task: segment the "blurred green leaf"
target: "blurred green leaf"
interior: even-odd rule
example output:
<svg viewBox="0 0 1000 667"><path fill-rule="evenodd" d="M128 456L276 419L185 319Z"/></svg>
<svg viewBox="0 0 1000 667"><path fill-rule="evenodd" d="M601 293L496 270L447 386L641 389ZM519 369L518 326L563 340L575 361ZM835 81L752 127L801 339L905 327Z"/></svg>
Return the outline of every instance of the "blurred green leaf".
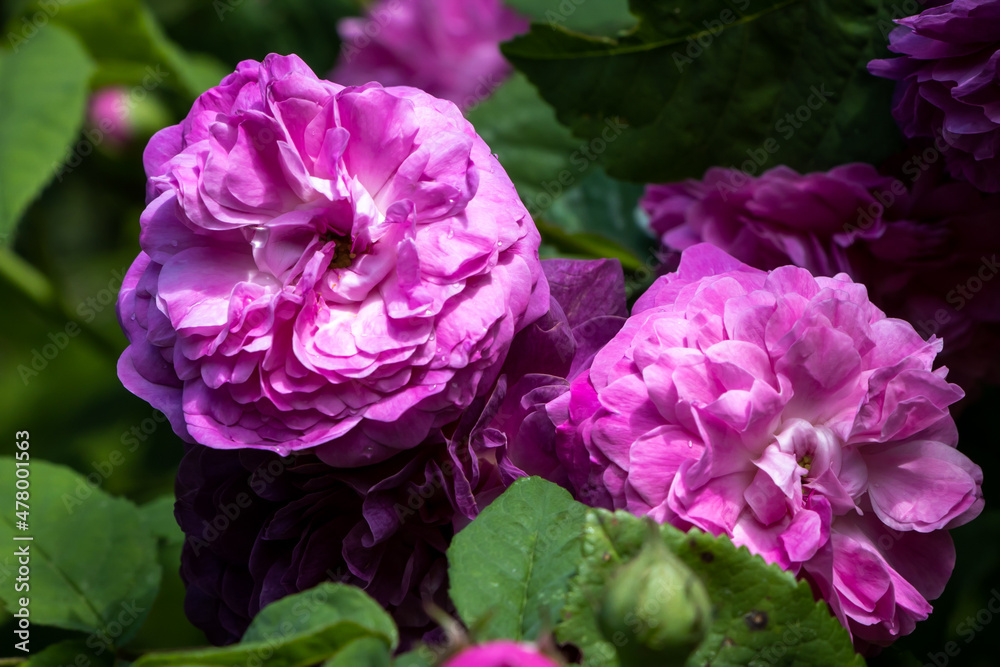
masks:
<svg viewBox="0 0 1000 667"><path fill-rule="evenodd" d="M881 29L889 15L883 0L708 0L700 2L632 0L631 9L641 20L635 30L618 39L588 37L551 25L533 25L531 32L504 45L504 54L537 85L560 119L577 135L598 143L602 160L613 177L642 182L673 180L700 175L710 166L748 164L753 172L783 163L800 170L823 169L851 160L878 161L894 151L900 139L890 114L892 83L868 75L865 64L886 49Z"/></svg>
<svg viewBox="0 0 1000 667"><path fill-rule="evenodd" d="M0 49L0 178L0 242L9 239L26 208L56 173L82 123L88 84L93 68L91 60L76 40L64 31L52 26L45 26L13 45L13 50Z"/></svg>
<svg viewBox="0 0 1000 667"><path fill-rule="evenodd" d="M499 160L517 188L525 204L533 215L548 208L566 186L559 183L559 175L573 167L571 159L580 142L559 124L551 107L541 99L533 85L522 75L515 74L495 91L488 99L469 111L468 118ZM571 174L573 182L579 177L575 171Z"/></svg>
<svg viewBox="0 0 1000 667"><path fill-rule="evenodd" d="M435 654L430 648L425 645L421 645L416 648L406 653L400 655L396 657L393 663L393 667L433 667L436 663Z"/></svg>
<svg viewBox="0 0 1000 667"><path fill-rule="evenodd" d="M337 656L361 639L374 638L391 652L398 644L398 632L392 619L382 607L358 588L327 582L309 590L283 598L263 609L255 618L239 644L226 647L146 654L134 663L135 667L217 666L222 667L255 661L274 667L307 667ZM351 650L360 651L368 647L367 643Z"/></svg>
<svg viewBox="0 0 1000 667"><path fill-rule="evenodd" d="M611 179L601 167L593 167L577 186L570 189L556 201L546 214L546 219L556 223L564 230L572 234L585 233L599 234L609 239L614 239L628 250L631 259L646 257L657 244L641 222L638 202L644 191L642 186Z"/></svg>
<svg viewBox="0 0 1000 667"><path fill-rule="evenodd" d="M696 530L684 533L668 525L660 528L666 546L683 560L705 584L714 605L714 622L705 640L688 661L689 667L701 667L710 663L713 667L787 667L802 665L836 665L840 667L863 667L865 661L854 652L851 639L824 602L815 602L809 584L795 580L793 575L750 554L746 547L736 548L727 537L714 537ZM615 647L604 639L597 626L596 611L606 583L620 565L639 555L648 531L643 520L626 512L588 511L579 574L573 579L561 624L555 629L559 642L571 642L583 652L585 666L617 667Z"/></svg>
<svg viewBox="0 0 1000 667"><path fill-rule="evenodd" d="M30 486L28 530L16 530L14 515L6 511L0 519L0 540L29 549L31 570L30 609L32 622L91 633L90 641L107 647L126 643L141 626L157 593L161 572L156 556L155 540L146 528L135 505L126 500L109 496L84 477L67 468L32 458L28 466ZM0 477L7 497L14 498L15 459L4 457L0 459ZM13 586L0 587L0 597L9 609L15 606L20 595ZM14 536L32 536L32 541L12 542Z"/></svg>
<svg viewBox="0 0 1000 667"><path fill-rule="evenodd" d="M580 555L581 532L586 508L575 501L565 489L539 478L525 478L517 481L454 538L448 550L450 595L462 620L471 628L477 641L502 638L520 640L536 640L557 617L564 604L569 580L576 570Z"/></svg>
<svg viewBox="0 0 1000 667"><path fill-rule="evenodd" d="M163 85L192 98L219 82L230 69L206 55L188 54L168 39L152 14L140 0L65 0L58 7L47 11L41 1L28 8L28 12L43 11L50 14L51 21L72 31L84 44L99 66L94 85L120 84L134 87L130 93L137 101Z"/></svg>

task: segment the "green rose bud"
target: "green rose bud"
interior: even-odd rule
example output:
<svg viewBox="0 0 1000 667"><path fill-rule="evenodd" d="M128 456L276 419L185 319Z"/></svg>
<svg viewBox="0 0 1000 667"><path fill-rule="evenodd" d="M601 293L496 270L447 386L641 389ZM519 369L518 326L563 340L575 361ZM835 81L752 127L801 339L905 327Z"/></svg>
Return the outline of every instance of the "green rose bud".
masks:
<svg viewBox="0 0 1000 667"><path fill-rule="evenodd" d="M605 638L615 646L622 667L682 667L704 638L711 623L711 602L705 586L693 571L664 545L658 526L652 523L650 533L639 555L631 561L621 566L607 583L598 617L599 626Z"/></svg>

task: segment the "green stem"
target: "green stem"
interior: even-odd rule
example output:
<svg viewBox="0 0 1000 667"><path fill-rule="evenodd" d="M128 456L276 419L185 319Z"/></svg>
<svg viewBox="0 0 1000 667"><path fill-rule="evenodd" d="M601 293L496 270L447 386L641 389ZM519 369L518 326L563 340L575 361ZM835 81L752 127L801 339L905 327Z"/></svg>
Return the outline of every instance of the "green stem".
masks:
<svg viewBox="0 0 1000 667"><path fill-rule="evenodd" d="M544 242L549 244L564 252L596 258L611 258L619 260L624 270L630 272L636 272L643 268L641 261L630 253L610 243L606 243L597 237L588 235L570 234L557 226L541 220L535 220L536 224Z"/></svg>

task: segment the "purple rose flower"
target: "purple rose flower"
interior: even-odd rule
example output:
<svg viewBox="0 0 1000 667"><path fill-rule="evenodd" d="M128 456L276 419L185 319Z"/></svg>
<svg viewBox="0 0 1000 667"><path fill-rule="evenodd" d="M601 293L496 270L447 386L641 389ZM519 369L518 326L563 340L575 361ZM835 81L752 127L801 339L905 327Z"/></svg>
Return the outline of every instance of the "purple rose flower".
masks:
<svg viewBox="0 0 1000 667"><path fill-rule="evenodd" d="M499 640L465 649L444 663L443 667L560 667L559 663L539 652L534 646L503 640Z"/></svg>
<svg viewBox="0 0 1000 667"><path fill-rule="evenodd" d="M297 57L268 56L263 63L248 61L197 100L185 121L156 134L145 151L149 203L141 218L141 251L123 282L117 311L130 343L119 361L119 375L126 387L164 412L183 439L218 448L261 448L283 453L324 444L318 456L333 465L354 466L377 462L421 442L432 429L452 421L494 382L513 336L548 310L548 290L538 259L539 234L498 161L453 104L411 88L345 87L318 79Z"/></svg>
<svg viewBox="0 0 1000 667"><path fill-rule="evenodd" d="M551 403L548 410L559 429L558 454L570 467L577 493L607 507L650 516L659 522L731 536L734 542L811 581L858 643L886 644L907 633L932 610L928 601L940 595L955 563L949 529L969 521L982 510L981 470L956 449L957 433L948 409L963 393L945 380L946 369L931 370L941 341L925 342L907 322L887 317L868 301L865 288L845 276L817 277L792 265L766 272L748 267L710 244L700 244L683 252L678 271L661 278L639 299L622 331L596 355L591 368L577 377L569 392Z"/></svg>
<svg viewBox="0 0 1000 667"><path fill-rule="evenodd" d="M986 192L1000 192L1000 3L996 0L956 0L944 4L938 3L917 15L896 20L899 26L890 33L890 49L902 57L869 62L870 73L899 81L893 114L906 136L934 138L942 151L952 175L970 182Z"/></svg>
<svg viewBox="0 0 1000 667"><path fill-rule="evenodd" d="M374 80L384 85L404 85L416 87L438 97L451 100L464 109L470 108L487 97L509 76L511 68L500 52L499 44L527 31L530 24L504 5L501 0L378 0L368 11L366 17L342 19L337 29L344 44L339 63L330 74L330 79L346 85L360 85Z"/></svg>
<svg viewBox="0 0 1000 667"><path fill-rule="evenodd" d="M703 241L713 243L746 264L765 270L792 263L826 277L842 271L868 286L871 302L891 316L906 319L925 337L936 334L945 340L941 361L951 369L951 378L972 395L983 383L1000 381L1000 362L992 352L1000 342L1000 281L991 279L1000 269L996 256L1000 251L1000 195L984 196L970 184L943 178L937 154L933 152L900 155L889 170L912 182L910 186L865 164L849 164L824 173L801 174L782 166L752 178L730 169L710 169L702 180L650 186L641 202L667 251L678 251Z"/></svg>
<svg viewBox="0 0 1000 667"><path fill-rule="evenodd" d="M885 225L880 214L871 222L858 218L875 202L872 192L890 189L892 179L881 175L869 164L850 164L822 173L800 174L787 167L779 166L754 179L734 169L710 168L702 181L689 180L677 183L649 186L640 204L649 215L651 228L668 249L678 251L702 242L712 243L753 266L767 270L791 263L808 269L815 274L830 275L850 269L845 250L859 239L876 238L882 234Z"/></svg>
<svg viewBox="0 0 1000 667"><path fill-rule="evenodd" d="M407 639L418 639L433 627L422 606L425 599L447 608L445 552L451 538L517 478L528 474L558 477L554 427L547 417L545 403L568 389L568 380L624 324L625 294L622 270L616 261L545 260L543 267L554 288L550 311L515 337L509 356L489 394L476 399L455 422L432 430L421 445L376 464L352 469L330 468L310 452L299 452L285 458L258 450L225 451L197 446L189 447L178 472L176 517L187 536L182 556L182 575L187 585L186 611L191 619L215 644L237 641L258 611L271 602L331 578L360 586L391 611ZM583 294L590 289L598 296L586 302Z"/></svg>

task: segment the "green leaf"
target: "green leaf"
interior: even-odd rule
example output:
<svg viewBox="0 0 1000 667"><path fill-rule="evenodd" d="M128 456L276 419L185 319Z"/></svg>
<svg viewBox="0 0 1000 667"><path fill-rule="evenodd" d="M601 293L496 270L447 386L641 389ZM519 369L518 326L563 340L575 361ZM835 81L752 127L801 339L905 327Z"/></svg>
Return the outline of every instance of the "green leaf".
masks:
<svg viewBox="0 0 1000 667"><path fill-rule="evenodd" d="M30 609L32 622L91 633L101 645L123 645L141 626L157 593L161 571L156 559L156 543L143 524L137 508L128 500L111 497L72 470L33 458L28 465L30 486L28 530L16 530L14 516L8 511L0 519L0 542L28 547L31 568ZM4 456L0 461L0 477L12 498L16 467L14 459ZM12 587L0 587L0 597L10 610L20 595ZM14 536L31 536L34 540L13 542Z"/></svg>
<svg viewBox="0 0 1000 667"><path fill-rule="evenodd" d="M175 499L173 495L164 495L144 505L139 508L141 519L151 534L163 545L182 545L185 538L184 534L177 523L174 513Z"/></svg>
<svg viewBox="0 0 1000 667"><path fill-rule="evenodd" d="M327 582L307 591L283 598L262 610L254 620L239 644L221 648L146 654L134 663L134 667L214 666L225 667L254 660L265 663L270 667L307 667L337 656L360 639L375 638L390 652L398 645L398 632L393 621L384 609L362 591L354 587ZM352 650L361 651L367 644Z"/></svg>
<svg viewBox="0 0 1000 667"><path fill-rule="evenodd" d="M325 662L322 667L390 667L392 660L391 652L384 642L377 638L371 637L366 637L354 641L346 646L337 656Z"/></svg>
<svg viewBox="0 0 1000 667"><path fill-rule="evenodd" d="M589 2L582 0L505 0L505 4L535 21L552 25L559 25L572 30L594 35L611 35L633 26L636 21L629 11L627 0L601 0L597 2Z"/></svg>
<svg viewBox="0 0 1000 667"><path fill-rule="evenodd" d="M602 168L594 167L577 186L570 189L548 211L545 218L558 224L560 228L572 234L589 233L597 234L609 239L617 239L618 243L626 248L631 260L649 257L657 244L644 227L645 223L638 209L638 202L644 191L644 187L610 178ZM603 254L599 256L622 258L618 255ZM627 266L633 270L639 268Z"/></svg>
<svg viewBox="0 0 1000 667"><path fill-rule="evenodd" d="M546 100L556 109L559 120L579 136L597 142L609 175L642 182L698 177L711 165L746 166L749 174L784 163L800 170L825 169L849 160L878 161L897 148L899 135L890 114L892 83L867 74L866 63L884 52L883 28L888 16L885 0L631 0L631 9L641 20L635 30L618 39L584 36L556 26L534 24L530 33L504 45L504 54L538 86Z"/></svg>
<svg viewBox="0 0 1000 667"><path fill-rule="evenodd" d="M664 543L699 576L707 588L714 606L714 622L705 640L688 662L688 667L788 667L804 665L836 665L840 667L863 667L865 661L854 652L849 636L823 602L815 602L808 584L795 580L793 575L750 554L745 547L736 548L727 537L715 537L695 530L685 533L669 526L661 526ZM555 631L559 641L573 643L583 652L585 666L617 667L614 646L602 637L596 623L595 610L606 582L619 565L635 557L641 550L647 529L641 519L628 513L591 510L587 516L583 542L583 560L573 581L561 622Z"/></svg>
<svg viewBox="0 0 1000 667"><path fill-rule="evenodd" d="M98 651L87 646L86 642L82 640L68 640L50 646L36 654L31 655L24 667L60 667L85 665L89 667L112 667L115 663L115 653L110 650L102 650Z"/></svg>
<svg viewBox="0 0 1000 667"><path fill-rule="evenodd" d="M420 644L415 648L407 652L396 657L393 663L393 667L432 667L438 663L438 658L440 654L440 649L436 650L424 644Z"/></svg>
<svg viewBox="0 0 1000 667"><path fill-rule="evenodd" d="M276 637L287 637L310 631L320 626L331 626L344 621L351 621L369 630L368 634L383 637L390 648L395 649L399 640L395 623L385 610L360 589L348 585L326 582L294 596L289 596L269 605L256 616L241 641L246 642L268 641Z"/></svg>
<svg viewBox="0 0 1000 667"><path fill-rule="evenodd" d="M566 187L565 182L574 183L590 165L583 159L582 170L574 165L573 156L580 160L578 149L582 142L574 138L556 119L554 111L540 96L532 84L522 75L515 74L496 90L492 96L469 111L468 117L480 135L498 158L515 185L529 211L534 215L547 209ZM560 174L565 173L564 183L559 182Z"/></svg>
<svg viewBox="0 0 1000 667"><path fill-rule="evenodd" d="M62 0L57 11L51 13L51 21L70 30L81 40L100 67L95 83L99 85L114 84L133 85L137 97L143 90L147 93L163 85L192 98L217 83L229 70L209 56L198 54L188 54L168 39L152 14L140 0ZM29 11L47 11L42 3L36 3Z"/></svg>
<svg viewBox="0 0 1000 667"><path fill-rule="evenodd" d="M580 537L586 510L584 506L574 501L566 490L538 478L517 480L505 493L483 510L473 522L456 535L448 551L450 595L461 618L479 641L501 638L520 640L535 640L557 620L565 600L568 584L580 560Z"/></svg>
<svg viewBox="0 0 1000 667"><path fill-rule="evenodd" d="M551 108L540 97L532 85L522 75L514 75L487 100L470 111L469 119L497 156L517 188L523 202L536 221L551 220L555 225L538 224L544 241L565 254L594 258L606 257L619 259L627 270L634 270L641 265L643 232L639 227L626 221L640 193L635 186L614 181L601 172L586 143L572 137L568 130L558 123Z"/></svg>
<svg viewBox="0 0 1000 667"><path fill-rule="evenodd" d="M158 546L158 558L163 574L159 593L142 628L128 645L131 650L163 649L204 644L206 640L203 633L192 625L184 612L185 587L179 573L181 554L185 537L174 517L174 497L172 494L155 499L139 508L142 520L148 531L156 538Z"/></svg>
<svg viewBox="0 0 1000 667"><path fill-rule="evenodd" d="M57 171L82 123L87 96L87 85L94 67L91 60L75 39L64 31L47 25L29 38L15 45L15 51L0 49L0 181L0 241L9 238L25 210Z"/></svg>

